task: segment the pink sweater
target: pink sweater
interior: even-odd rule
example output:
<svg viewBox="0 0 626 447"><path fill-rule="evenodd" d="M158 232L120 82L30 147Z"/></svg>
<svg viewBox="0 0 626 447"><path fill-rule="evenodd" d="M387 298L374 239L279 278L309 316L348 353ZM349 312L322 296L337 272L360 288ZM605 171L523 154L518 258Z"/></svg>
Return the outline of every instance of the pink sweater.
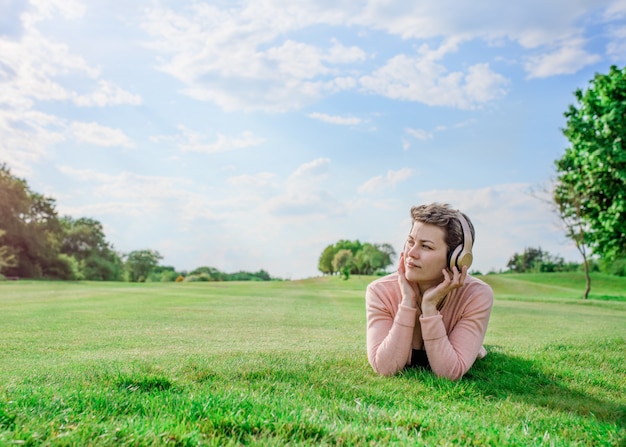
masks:
<svg viewBox="0 0 626 447"><path fill-rule="evenodd" d="M411 363L412 349L425 349L431 369L436 375L456 380L462 377L470 368L477 358L485 357L486 352L482 345L488 324L493 302L493 293L491 287L482 281L467 275L463 286L450 292L438 314L430 317L422 317L420 308L411 308L401 304L402 298L398 282L398 273L394 273L371 282L366 291L367 330L367 349L369 362L375 371L383 375L393 375Z"/></svg>

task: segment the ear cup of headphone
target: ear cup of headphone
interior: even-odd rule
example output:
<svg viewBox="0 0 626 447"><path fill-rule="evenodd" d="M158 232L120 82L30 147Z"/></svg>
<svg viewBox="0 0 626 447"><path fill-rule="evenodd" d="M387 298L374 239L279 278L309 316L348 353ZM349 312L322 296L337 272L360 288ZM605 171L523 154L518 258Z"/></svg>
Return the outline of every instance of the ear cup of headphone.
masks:
<svg viewBox="0 0 626 447"><path fill-rule="evenodd" d="M473 260L473 256L472 253L466 252L460 255L456 262L457 267L461 270L462 266L467 266L468 269L471 265Z"/></svg>
<svg viewBox="0 0 626 447"><path fill-rule="evenodd" d="M457 267L457 261L460 254L463 248L463 246L462 245L458 245L450 255L449 260L449 269L452 270L456 265Z"/></svg>
<svg viewBox="0 0 626 447"><path fill-rule="evenodd" d="M458 219L461 225L463 236L462 244L458 245L451 253L449 261L449 268L452 270L455 266L460 270L464 266L470 267L473 261L473 256L471 251L473 243L470 227L463 215L459 211L458 215Z"/></svg>

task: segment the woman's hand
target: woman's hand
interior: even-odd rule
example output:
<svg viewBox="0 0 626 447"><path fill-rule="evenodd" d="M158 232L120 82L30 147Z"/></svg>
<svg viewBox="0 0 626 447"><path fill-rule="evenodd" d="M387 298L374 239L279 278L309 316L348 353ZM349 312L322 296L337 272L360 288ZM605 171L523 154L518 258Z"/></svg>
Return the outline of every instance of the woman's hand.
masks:
<svg viewBox="0 0 626 447"><path fill-rule="evenodd" d="M402 304L409 307L416 308L418 307L419 288L416 283L409 282L406 278L406 272L404 258L404 253L401 253L400 258L398 269L398 284L399 284L402 296Z"/></svg>
<svg viewBox="0 0 626 447"><path fill-rule="evenodd" d="M457 267L453 268L451 277L449 269L442 269L443 281L438 285L425 291L422 300L421 309L422 307L422 315L425 317L437 315L437 307L445 298L449 292L462 286L467 275L467 266L462 266L461 272Z"/></svg>

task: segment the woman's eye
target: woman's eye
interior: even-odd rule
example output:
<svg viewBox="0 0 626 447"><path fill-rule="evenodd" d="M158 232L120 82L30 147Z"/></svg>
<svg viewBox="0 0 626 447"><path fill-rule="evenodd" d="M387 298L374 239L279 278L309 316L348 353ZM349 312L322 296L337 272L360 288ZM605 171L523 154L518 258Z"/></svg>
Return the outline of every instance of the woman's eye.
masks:
<svg viewBox="0 0 626 447"><path fill-rule="evenodd" d="M430 250L433 248L427 245L422 245L422 248Z"/></svg>

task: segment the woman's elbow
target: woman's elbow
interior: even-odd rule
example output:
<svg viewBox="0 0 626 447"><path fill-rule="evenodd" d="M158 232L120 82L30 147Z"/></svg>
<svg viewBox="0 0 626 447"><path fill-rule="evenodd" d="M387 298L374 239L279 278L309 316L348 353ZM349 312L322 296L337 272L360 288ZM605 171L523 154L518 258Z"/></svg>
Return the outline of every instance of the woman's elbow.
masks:
<svg viewBox="0 0 626 447"><path fill-rule="evenodd" d="M372 368L378 375L387 377L392 376L399 372L400 368L396 366L377 362L375 359L370 359L369 362Z"/></svg>

